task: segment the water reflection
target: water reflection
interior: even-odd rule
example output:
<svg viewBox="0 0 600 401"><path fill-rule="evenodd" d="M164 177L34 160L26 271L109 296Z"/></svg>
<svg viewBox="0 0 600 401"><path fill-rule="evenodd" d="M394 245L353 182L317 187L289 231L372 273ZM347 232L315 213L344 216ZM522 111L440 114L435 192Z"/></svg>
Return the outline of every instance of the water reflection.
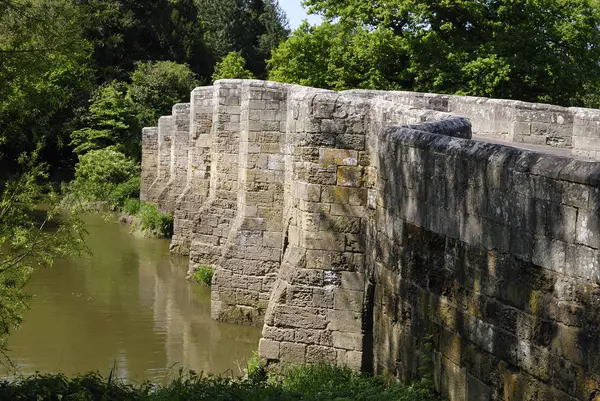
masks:
<svg viewBox="0 0 600 401"><path fill-rule="evenodd" d="M229 370L239 374L238 364L242 364L257 347L260 329L215 322L210 319L210 291L202 286L184 281L187 259L168 255L168 241L140 238L129 234L127 227L115 222L105 222L97 216L88 218L89 242L93 255L67 261L60 261L51 269L37 271L27 289L35 295L21 328L12 335L9 342L11 358L23 374L36 372L62 372L68 375L93 370L106 374L115 365L120 376L135 381L149 380L160 381L181 367L212 373L223 373Z"/></svg>

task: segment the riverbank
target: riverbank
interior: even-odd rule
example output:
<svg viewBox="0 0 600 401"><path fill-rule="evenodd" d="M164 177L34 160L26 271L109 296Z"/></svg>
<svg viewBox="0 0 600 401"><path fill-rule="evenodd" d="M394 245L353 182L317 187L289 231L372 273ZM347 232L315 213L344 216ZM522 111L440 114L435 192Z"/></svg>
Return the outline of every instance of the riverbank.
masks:
<svg viewBox="0 0 600 401"><path fill-rule="evenodd" d="M126 384L112 377L104 378L97 374L92 373L72 378L68 378L62 375L38 375L11 382L6 381L0 382L0 399L5 400L53 399L72 400L96 400L107 399L112 401L131 400L208 400L212 401L225 400L286 400L343 401L347 400L408 401L433 401L441 399L430 390L430 383L421 382L408 386L404 386L380 377L374 377L355 373L347 369L324 365L299 366L288 369L283 376L269 376L260 369L255 370L245 378L235 379L218 376L208 376L193 373L183 374L166 385L156 385L145 383L138 385Z"/></svg>

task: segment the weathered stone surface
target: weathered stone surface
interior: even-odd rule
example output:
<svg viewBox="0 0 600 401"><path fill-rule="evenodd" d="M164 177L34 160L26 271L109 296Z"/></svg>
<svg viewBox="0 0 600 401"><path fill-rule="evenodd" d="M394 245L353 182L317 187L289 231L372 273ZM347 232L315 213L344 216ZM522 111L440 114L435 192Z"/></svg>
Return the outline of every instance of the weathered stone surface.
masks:
<svg viewBox="0 0 600 401"><path fill-rule="evenodd" d="M340 93L262 81L225 80L193 91L190 104L176 105L171 116L160 118L157 129L143 130L142 197L158 202L162 209L175 211L174 251L190 254L190 269L200 262L215 267L211 308L214 319L264 326L258 354L271 365L324 361L396 375L400 380L413 380L430 371L437 389L451 400L530 399L592 399L600 387L600 164L551 155L555 150L539 152L471 140L471 130L482 137L572 150L573 155L592 158L600 157L600 112L503 100L403 92L351 91Z"/></svg>

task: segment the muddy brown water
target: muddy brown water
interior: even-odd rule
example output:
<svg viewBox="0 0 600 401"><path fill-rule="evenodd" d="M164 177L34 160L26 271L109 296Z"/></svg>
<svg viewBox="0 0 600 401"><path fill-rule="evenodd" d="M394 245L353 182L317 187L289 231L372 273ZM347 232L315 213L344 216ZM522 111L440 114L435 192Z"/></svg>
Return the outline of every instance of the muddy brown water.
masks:
<svg viewBox="0 0 600 401"><path fill-rule="evenodd" d="M27 288L33 295L30 310L25 311L23 325L9 337L9 355L21 374L60 372L70 375L95 370L107 376L113 367L120 378L136 382L147 380L163 382L177 375L180 368L215 374L240 375L240 369L257 348L261 329L216 322L210 319L210 291L208 287L185 281L187 259L169 254L169 241L141 238L130 233L127 226L115 221L106 221L97 215L86 218L89 233L88 242L92 255L59 261L51 268L36 271ZM11 373L4 368L0 377L12 377Z"/></svg>

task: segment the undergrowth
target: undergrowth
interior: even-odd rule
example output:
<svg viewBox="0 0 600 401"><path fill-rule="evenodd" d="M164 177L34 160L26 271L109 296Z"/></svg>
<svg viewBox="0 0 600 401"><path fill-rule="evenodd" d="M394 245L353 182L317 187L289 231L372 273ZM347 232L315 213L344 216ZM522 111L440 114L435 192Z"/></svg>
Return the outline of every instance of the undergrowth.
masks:
<svg viewBox="0 0 600 401"><path fill-rule="evenodd" d="M214 401L237 400L251 401L270 400L344 401L348 400L371 401L433 401L439 399L432 391L421 384L406 386L395 384L386 384L383 379L355 373L348 369L324 365L297 366L287 369L281 377L270 377L265 374L255 374L261 367L254 367L254 374L249 374L243 379L236 379L191 373L181 374L168 384L163 386L146 383L139 385L126 384L111 377L105 379L95 372L72 378L60 374L38 375L13 381L0 381L0 400L91 400L149 400L153 401L164 400L201 400Z"/></svg>

